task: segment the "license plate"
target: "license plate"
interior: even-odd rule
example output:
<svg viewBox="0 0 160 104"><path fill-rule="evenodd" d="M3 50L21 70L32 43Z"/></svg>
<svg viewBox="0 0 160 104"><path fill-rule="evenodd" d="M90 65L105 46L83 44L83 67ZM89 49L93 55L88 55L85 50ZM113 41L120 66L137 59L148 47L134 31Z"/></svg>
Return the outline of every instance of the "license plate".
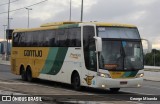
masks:
<svg viewBox="0 0 160 104"><path fill-rule="evenodd" d="M123 85L127 84L127 81L121 81L120 84Z"/></svg>

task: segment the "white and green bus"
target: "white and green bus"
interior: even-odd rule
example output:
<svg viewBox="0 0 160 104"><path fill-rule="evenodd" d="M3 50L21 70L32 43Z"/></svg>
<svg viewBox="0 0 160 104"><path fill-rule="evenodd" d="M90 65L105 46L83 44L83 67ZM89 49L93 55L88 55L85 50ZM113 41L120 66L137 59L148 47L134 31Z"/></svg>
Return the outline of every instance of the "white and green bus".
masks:
<svg viewBox="0 0 160 104"><path fill-rule="evenodd" d="M25 80L32 81L33 78L37 78L60 82L69 84L73 85L74 89L79 90L81 86L85 86L95 88L109 89L112 91L117 91L121 88L126 87L139 87L142 85L144 72L143 71L144 66L143 59L143 50L140 35L136 26L123 24L118 24L94 22L57 22L51 23L44 24L37 28L25 29L15 29L13 33L12 47L11 58L11 69L14 74L21 75L22 79Z"/></svg>

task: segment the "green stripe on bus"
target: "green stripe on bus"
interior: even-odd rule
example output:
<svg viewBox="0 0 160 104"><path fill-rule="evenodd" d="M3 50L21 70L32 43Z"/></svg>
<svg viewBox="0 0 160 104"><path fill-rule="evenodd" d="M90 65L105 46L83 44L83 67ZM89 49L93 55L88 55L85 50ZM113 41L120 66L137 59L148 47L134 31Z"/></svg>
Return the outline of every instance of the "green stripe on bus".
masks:
<svg viewBox="0 0 160 104"><path fill-rule="evenodd" d="M127 72L126 72L121 76L124 77L129 77L131 73L131 71Z"/></svg>
<svg viewBox="0 0 160 104"><path fill-rule="evenodd" d="M130 72L125 72L125 74L121 77L135 77L138 71L128 71Z"/></svg>
<svg viewBox="0 0 160 104"><path fill-rule="evenodd" d="M67 50L68 52L68 46L67 48L63 47L59 47L61 48L51 48L50 50L44 66L41 72L42 73L44 74L55 75L59 72L64 62L64 60L66 56Z"/></svg>
<svg viewBox="0 0 160 104"><path fill-rule="evenodd" d="M129 76L131 77L135 77L138 72L139 71L132 71L131 75Z"/></svg>
<svg viewBox="0 0 160 104"><path fill-rule="evenodd" d="M46 74L47 73L50 71L53 65L53 61L55 60L58 50L58 48L54 47L56 48L50 48L49 51L48 56L45 62L45 64L41 72L42 73Z"/></svg>
<svg viewBox="0 0 160 104"><path fill-rule="evenodd" d="M61 47L58 49L58 54L57 52L56 58L52 67L49 73L46 73L52 75L56 75L61 69L64 62L64 60L66 56L68 50L68 46L67 48Z"/></svg>

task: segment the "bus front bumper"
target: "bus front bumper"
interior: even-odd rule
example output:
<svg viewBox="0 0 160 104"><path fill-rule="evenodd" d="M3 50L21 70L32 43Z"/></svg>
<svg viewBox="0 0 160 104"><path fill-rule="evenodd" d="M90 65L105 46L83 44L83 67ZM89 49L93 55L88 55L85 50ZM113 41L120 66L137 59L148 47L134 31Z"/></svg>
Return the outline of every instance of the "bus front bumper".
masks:
<svg viewBox="0 0 160 104"><path fill-rule="evenodd" d="M143 78L142 77L140 78L124 79L114 79L110 78L98 77L97 80L97 87L100 88L104 88L102 89L109 88L126 88L137 87L141 87L141 86L143 82Z"/></svg>

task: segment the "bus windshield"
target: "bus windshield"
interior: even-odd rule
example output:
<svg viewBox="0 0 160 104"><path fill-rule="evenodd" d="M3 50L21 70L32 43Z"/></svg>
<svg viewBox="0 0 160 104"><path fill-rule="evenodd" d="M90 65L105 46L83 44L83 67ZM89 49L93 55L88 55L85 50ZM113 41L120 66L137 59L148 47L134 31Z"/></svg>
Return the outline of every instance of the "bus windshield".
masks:
<svg viewBox="0 0 160 104"><path fill-rule="evenodd" d="M105 31L103 26L103 33L101 26L99 30L98 28L98 37L99 35L102 39L102 52L99 53L99 65L100 69L113 70L138 70L143 69L143 54L141 41L139 35L139 34L136 28L134 29L128 29L128 31L127 32L127 28L119 28L115 29L113 26L113 31L110 27L107 31L107 27L105 27ZM113 33L117 33L117 37L113 35L115 34ZM121 35L123 31L123 36L121 36ZM111 30L111 32L108 31ZM111 37L113 38L110 38Z"/></svg>

